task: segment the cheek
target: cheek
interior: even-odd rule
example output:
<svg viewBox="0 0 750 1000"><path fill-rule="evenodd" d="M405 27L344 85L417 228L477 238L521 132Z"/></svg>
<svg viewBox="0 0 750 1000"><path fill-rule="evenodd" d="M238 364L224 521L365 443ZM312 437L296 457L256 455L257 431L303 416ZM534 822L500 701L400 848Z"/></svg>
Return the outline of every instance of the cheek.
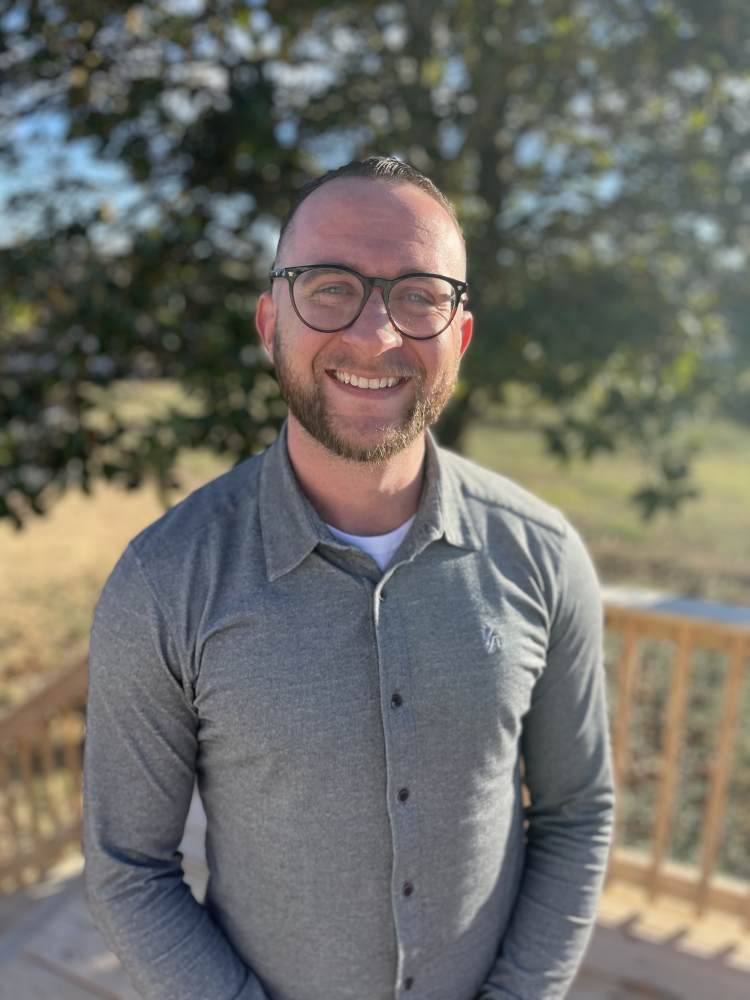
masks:
<svg viewBox="0 0 750 1000"><path fill-rule="evenodd" d="M422 360L428 374L428 378L439 378L447 372L453 372L457 366L460 358L459 344L456 338L452 338L436 344L428 356L423 356ZM436 339L440 341L441 337Z"/></svg>
<svg viewBox="0 0 750 1000"><path fill-rule="evenodd" d="M320 349L320 345L311 337L307 335L312 333L299 322L293 313L289 315L282 315L277 326L274 344L276 363L282 362L285 369L300 374L310 370L316 355Z"/></svg>

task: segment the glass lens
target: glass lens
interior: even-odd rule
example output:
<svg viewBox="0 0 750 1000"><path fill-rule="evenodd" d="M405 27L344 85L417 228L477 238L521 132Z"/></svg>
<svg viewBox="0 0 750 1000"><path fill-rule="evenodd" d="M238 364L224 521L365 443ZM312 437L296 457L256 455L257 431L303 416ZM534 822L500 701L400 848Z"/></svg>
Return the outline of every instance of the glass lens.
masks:
<svg viewBox="0 0 750 1000"><path fill-rule="evenodd" d="M440 278L407 276L394 285L390 293L389 303L391 315L395 324L405 333L415 337L429 337L443 331L450 322L456 306L456 291L450 283Z"/></svg>
<svg viewBox="0 0 750 1000"><path fill-rule="evenodd" d="M293 290L295 306L303 321L318 330L330 332L340 330L353 320L358 311L364 295L364 288L360 280L354 275L348 272L331 267L321 267L299 274L294 283Z"/></svg>

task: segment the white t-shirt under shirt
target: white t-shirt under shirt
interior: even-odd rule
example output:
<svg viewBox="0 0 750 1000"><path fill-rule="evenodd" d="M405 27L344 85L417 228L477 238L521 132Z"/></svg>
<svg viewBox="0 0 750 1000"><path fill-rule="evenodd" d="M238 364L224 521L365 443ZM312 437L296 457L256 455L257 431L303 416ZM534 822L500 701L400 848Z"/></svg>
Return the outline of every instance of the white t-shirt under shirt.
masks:
<svg viewBox="0 0 750 1000"><path fill-rule="evenodd" d="M382 572L388 564L408 532L415 519L414 515L403 524L393 531L383 535L369 536L361 536L348 534L329 525L326 526L336 538L359 548L372 557Z"/></svg>

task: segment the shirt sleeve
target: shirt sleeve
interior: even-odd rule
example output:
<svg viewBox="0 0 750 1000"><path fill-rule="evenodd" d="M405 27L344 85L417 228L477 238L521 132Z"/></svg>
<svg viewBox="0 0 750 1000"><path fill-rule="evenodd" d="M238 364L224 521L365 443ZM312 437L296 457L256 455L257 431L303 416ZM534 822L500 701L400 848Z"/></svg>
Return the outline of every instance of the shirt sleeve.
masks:
<svg viewBox="0 0 750 1000"><path fill-rule="evenodd" d="M596 575L579 537L569 529L561 570L559 597L551 625L546 666L533 691L531 706L524 720L522 743L526 782L530 795L525 865L517 901L495 963L476 1000L561 1000L570 986L588 943L606 870L612 828L614 797L605 693L602 647L603 612Z"/></svg>
<svg viewBox="0 0 750 1000"><path fill-rule="evenodd" d="M194 786L198 719L185 688L174 641L131 549L127 550L107 583L97 608L91 640L87 727L84 758L84 845L87 894L94 921L145 1000L265 1000L266 995L257 977L247 968L205 908L195 900L182 876L180 844Z"/></svg>

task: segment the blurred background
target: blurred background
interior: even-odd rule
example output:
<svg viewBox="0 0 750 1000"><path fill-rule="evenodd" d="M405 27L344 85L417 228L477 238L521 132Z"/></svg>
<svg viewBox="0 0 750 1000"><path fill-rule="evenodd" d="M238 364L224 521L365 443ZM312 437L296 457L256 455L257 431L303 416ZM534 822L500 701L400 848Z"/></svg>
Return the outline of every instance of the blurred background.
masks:
<svg viewBox="0 0 750 1000"><path fill-rule="evenodd" d="M281 221L307 179L372 153L401 157L432 178L456 207L468 243L470 304L478 322L457 390L436 431L441 442L523 484L562 510L582 532L604 580L750 606L750 5L744 0L422 0L320 4L294 0L171 0L139 4L92 0L0 0L0 712L19 705L85 641L100 588L129 539L188 491L272 443L287 410L253 327L256 298L265 287ZM687 745L693 748L675 857L696 861L721 719L723 665L710 659L693 673ZM654 648L633 685L642 765L625 839L642 848L657 793L671 662ZM750 796L750 682L738 674L739 733L732 774L734 796ZM750 877L750 825L738 812L721 863L733 877Z"/></svg>

